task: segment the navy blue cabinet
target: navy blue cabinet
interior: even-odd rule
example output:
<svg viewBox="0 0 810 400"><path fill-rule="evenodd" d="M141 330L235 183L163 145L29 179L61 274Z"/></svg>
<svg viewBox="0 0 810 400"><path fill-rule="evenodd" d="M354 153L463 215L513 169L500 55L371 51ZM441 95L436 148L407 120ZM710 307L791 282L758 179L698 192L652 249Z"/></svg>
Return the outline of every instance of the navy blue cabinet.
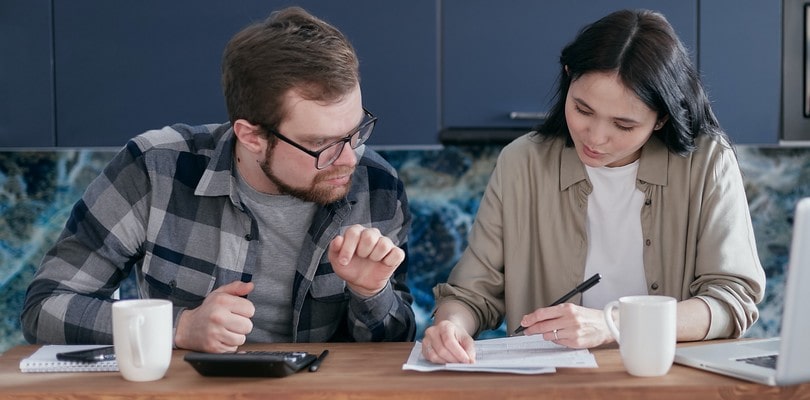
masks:
<svg viewBox="0 0 810 400"><path fill-rule="evenodd" d="M716 114L721 124L735 143L762 144L776 144L779 139L779 131L781 83L781 37L782 9L781 1L741 0L712 0L700 2L700 66L705 84Z"/></svg>
<svg viewBox="0 0 810 400"><path fill-rule="evenodd" d="M489 128L528 128L536 124L548 110L555 90L555 82L560 69L558 62L560 52L584 25L620 8L646 8L661 11L673 25L684 42L690 49L695 50L697 43L697 1L646 0L613 2L594 0L513 0L496 2L489 0L443 0L442 5L442 125L444 129Z"/></svg>
<svg viewBox="0 0 810 400"><path fill-rule="evenodd" d="M442 7L442 134L452 138L452 133L460 131L462 136L469 134L469 129L491 128L514 128L516 135L540 121L550 106L559 69L558 58L561 48L573 38L581 27L618 8L646 8L662 12L674 27L697 63L718 119L736 144L776 144L779 139L781 48L781 5L779 1L737 0L676 1L660 0L623 0L617 3L594 0L551 0L539 2L532 0L513 0L495 3L489 0L443 0Z"/></svg>
<svg viewBox="0 0 810 400"><path fill-rule="evenodd" d="M35 147L52 146L54 139L53 96L53 78L51 53L52 37L51 14L51 0L5 0L0 3L0 147Z"/></svg>
<svg viewBox="0 0 810 400"><path fill-rule="evenodd" d="M144 0L127 2L103 0L5 0L0 3L0 61L0 147L57 147L120 146L129 138L144 131L178 122L194 124L222 122L227 119L220 86L220 60L223 48L231 36L248 23L264 19L272 10L296 3L340 28L354 44L360 58L364 105L380 118L370 145L431 145L439 143L439 132L475 130L491 136L503 131L515 136L534 126L549 108L559 68L557 61L561 49L586 24L619 8L646 8L660 11L670 20L698 64L718 118L736 143L776 144L779 136L781 44L781 2L753 0L622 0L616 3L597 0L413 0L405 2L305 0L294 2L287 0Z"/></svg>
<svg viewBox="0 0 810 400"><path fill-rule="evenodd" d="M56 0L54 4L57 146L119 146L132 136L146 130L177 122L196 124L227 121L220 85L220 60L223 48L233 34L250 22L263 19L273 10L292 4L288 1L143 0L135 2L113 2L106 0ZM294 2L342 29L356 46L361 62L361 75L365 106L381 118L370 144L411 144L430 142L437 126L435 91L436 82L435 3L431 0L388 3L360 0L347 3L323 1Z"/></svg>

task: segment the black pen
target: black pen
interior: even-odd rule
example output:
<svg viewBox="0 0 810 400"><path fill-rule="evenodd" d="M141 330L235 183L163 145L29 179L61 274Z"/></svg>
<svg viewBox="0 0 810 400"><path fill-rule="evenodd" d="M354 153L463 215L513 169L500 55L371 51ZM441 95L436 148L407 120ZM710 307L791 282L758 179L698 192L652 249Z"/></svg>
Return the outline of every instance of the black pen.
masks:
<svg viewBox="0 0 810 400"><path fill-rule="evenodd" d="M316 372L319 368L323 361L329 353L329 352L330 351L325 349L319 356L316 360L311 363L309 367L309 372Z"/></svg>
<svg viewBox="0 0 810 400"><path fill-rule="evenodd" d="M561 304L565 302L575 295L583 292L587 290L592 287L600 281L601 276L598 272L585 281L578 285L572 290L554 302L548 307L555 306ZM514 336L524 331L527 328L523 326L519 326L514 332Z"/></svg>

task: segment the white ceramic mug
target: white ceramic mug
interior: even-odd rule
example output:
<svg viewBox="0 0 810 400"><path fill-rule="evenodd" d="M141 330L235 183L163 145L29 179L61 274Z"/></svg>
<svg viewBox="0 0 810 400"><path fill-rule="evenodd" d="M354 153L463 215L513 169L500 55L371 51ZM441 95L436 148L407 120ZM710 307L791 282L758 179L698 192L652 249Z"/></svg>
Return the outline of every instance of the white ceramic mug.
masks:
<svg viewBox="0 0 810 400"><path fill-rule="evenodd" d="M159 380L164 376L170 364L172 353L172 344L173 322L172 304L169 300L151 299L117 300L112 307L113 329L113 339L118 367L124 379L138 382Z"/></svg>
<svg viewBox="0 0 810 400"><path fill-rule="evenodd" d="M619 344L622 361L628 373L635 376L661 376L666 374L672 366L676 345L676 299L667 296L641 295L623 297L606 305L604 311L606 322L613 336ZM617 329L613 319L613 311L618 308L619 329Z"/></svg>

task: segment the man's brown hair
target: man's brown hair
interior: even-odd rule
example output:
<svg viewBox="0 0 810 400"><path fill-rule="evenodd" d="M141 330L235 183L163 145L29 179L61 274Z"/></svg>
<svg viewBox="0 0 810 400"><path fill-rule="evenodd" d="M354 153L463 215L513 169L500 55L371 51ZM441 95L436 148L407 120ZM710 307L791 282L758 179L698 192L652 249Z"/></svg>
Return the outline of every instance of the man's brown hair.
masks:
<svg viewBox="0 0 810 400"><path fill-rule="evenodd" d="M355 51L346 37L335 27L315 17L300 7L290 7L273 13L264 21L250 25L235 35L225 48L222 65L222 84L230 121L244 119L252 123L275 128L280 124L286 112L283 108L285 95L292 89L307 100L330 102L339 100L359 83L359 64Z"/></svg>

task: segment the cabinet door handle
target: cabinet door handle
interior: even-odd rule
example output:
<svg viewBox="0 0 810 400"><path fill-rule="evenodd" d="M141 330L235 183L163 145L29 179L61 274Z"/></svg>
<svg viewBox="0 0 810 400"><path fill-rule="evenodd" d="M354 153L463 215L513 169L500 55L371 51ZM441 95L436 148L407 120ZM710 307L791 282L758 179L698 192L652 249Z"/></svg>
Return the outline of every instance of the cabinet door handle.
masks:
<svg viewBox="0 0 810 400"><path fill-rule="evenodd" d="M514 111L509 113L509 118L513 120L542 120L547 119L548 113L544 112L526 112Z"/></svg>

